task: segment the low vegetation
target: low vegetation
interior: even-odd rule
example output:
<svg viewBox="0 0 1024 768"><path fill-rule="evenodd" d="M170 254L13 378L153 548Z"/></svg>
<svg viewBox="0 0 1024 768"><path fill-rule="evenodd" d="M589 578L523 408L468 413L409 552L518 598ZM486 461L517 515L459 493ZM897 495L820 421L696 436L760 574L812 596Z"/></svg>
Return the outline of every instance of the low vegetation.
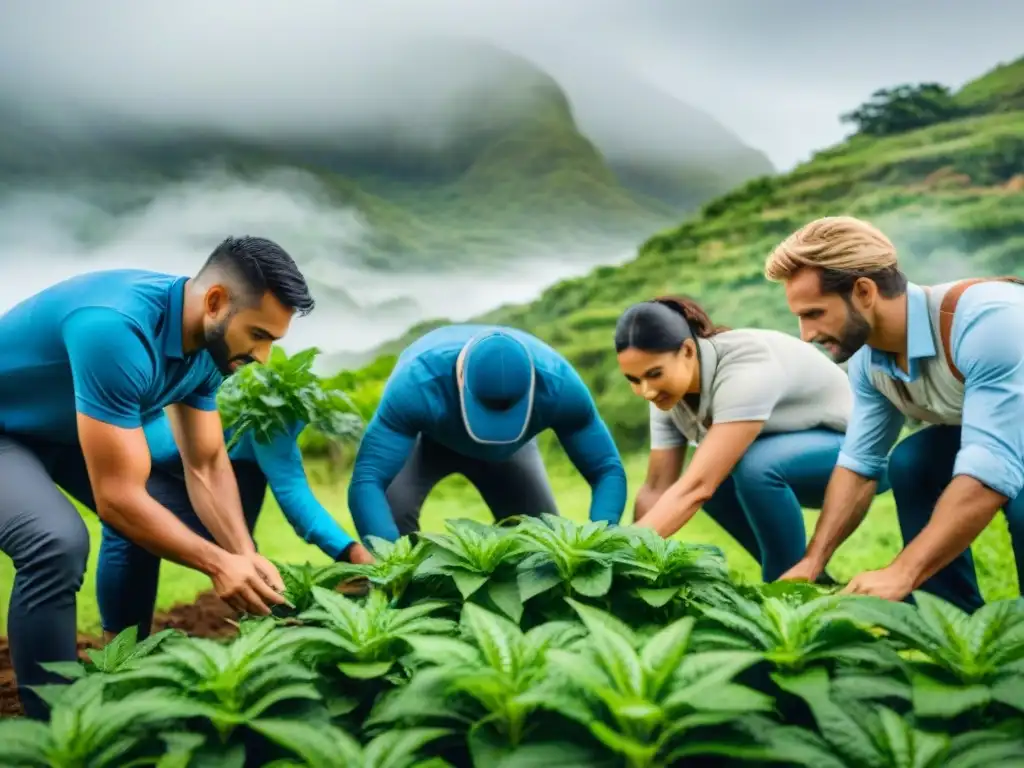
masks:
<svg viewBox="0 0 1024 768"><path fill-rule="evenodd" d="M993 602L971 617L928 594L916 593L916 606L838 594L837 589L806 584L747 586L731 581L722 553L713 547L667 542L650 532L543 516L492 527L464 519L448 521L447 532L394 543L370 542L379 560L375 565L281 565L293 606L267 618L244 617L235 638L221 642L167 631L136 645L130 628L86 662L51 666L71 683L40 688L53 710L49 722L10 720L0 723L0 761L10 766L310 766L318 767L571 766L650 768L657 766L773 765L848 768L902 766L958 768L1024 766L1024 603ZM336 589L363 581L367 590Z"/></svg>

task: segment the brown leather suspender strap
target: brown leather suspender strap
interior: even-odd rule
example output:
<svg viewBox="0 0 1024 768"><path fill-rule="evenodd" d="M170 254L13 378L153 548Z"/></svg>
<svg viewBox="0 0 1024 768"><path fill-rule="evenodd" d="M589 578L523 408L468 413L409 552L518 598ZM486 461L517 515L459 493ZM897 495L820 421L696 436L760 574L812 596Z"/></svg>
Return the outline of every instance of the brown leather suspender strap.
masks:
<svg viewBox="0 0 1024 768"><path fill-rule="evenodd" d="M1024 285L1024 278L1013 276L1002 276L998 277L966 279L953 284L943 297L939 314L939 330L945 356L949 369L957 380L963 384L964 377L954 363L951 348L951 332L956 306L960 297L967 288L977 283L997 281L1014 283Z"/></svg>

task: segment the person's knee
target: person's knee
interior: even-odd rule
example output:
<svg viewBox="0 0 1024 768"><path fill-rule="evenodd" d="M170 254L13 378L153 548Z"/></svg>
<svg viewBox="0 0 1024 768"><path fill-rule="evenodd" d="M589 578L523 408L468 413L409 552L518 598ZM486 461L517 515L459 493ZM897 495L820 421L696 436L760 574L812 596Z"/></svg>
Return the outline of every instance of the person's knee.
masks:
<svg viewBox="0 0 1024 768"><path fill-rule="evenodd" d="M913 493L925 485L931 479L934 472L934 467L917 447L917 441L910 438L900 443L889 455L887 465L887 473L888 483L894 495L902 496Z"/></svg>
<svg viewBox="0 0 1024 768"><path fill-rule="evenodd" d="M777 464L769 453L764 451L748 451L735 466L731 474L739 492L748 492L767 487L777 487L783 484L783 479Z"/></svg>
<svg viewBox="0 0 1024 768"><path fill-rule="evenodd" d="M88 532L83 522L76 518L73 523L47 529L37 534L17 559L18 572L24 586L38 590L50 591L71 587L76 591L81 587L85 572L89 553L90 543Z"/></svg>

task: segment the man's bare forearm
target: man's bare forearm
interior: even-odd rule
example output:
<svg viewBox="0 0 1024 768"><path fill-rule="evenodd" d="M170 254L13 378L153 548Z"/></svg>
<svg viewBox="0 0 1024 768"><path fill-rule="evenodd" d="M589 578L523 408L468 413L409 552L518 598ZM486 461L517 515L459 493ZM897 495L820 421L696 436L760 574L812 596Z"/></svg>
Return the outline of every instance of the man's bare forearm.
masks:
<svg viewBox="0 0 1024 768"><path fill-rule="evenodd" d="M837 549L861 524L873 500L878 482L841 467L836 467L827 488L822 510L813 535L808 545L805 559L814 562L823 569Z"/></svg>
<svg viewBox="0 0 1024 768"><path fill-rule="evenodd" d="M245 520L236 477L225 453L223 459L212 462L209 466L185 467L186 486L189 498L197 515L219 544L228 551L237 554L250 554L255 552L255 546Z"/></svg>
<svg viewBox="0 0 1024 768"><path fill-rule="evenodd" d="M193 532L174 514L151 497L143 487L120 492L106 497L98 496L96 510L101 519L132 541L157 556L212 576L219 572L225 551Z"/></svg>
<svg viewBox="0 0 1024 768"><path fill-rule="evenodd" d="M973 478L961 475L954 478L939 499L930 521L894 560L892 567L904 571L911 580L915 589L947 565L970 546L993 519L1007 499Z"/></svg>

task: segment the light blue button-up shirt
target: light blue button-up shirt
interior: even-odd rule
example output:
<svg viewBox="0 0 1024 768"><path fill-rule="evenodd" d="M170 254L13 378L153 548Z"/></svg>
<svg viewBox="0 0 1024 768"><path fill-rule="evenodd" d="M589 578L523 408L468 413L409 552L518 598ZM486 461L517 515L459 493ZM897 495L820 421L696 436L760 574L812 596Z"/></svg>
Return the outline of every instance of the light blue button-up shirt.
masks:
<svg viewBox="0 0 1024 768"><path fill-rule="evenodd" d="M968 475L1012 500L1024 489L1024 287L999 281L974 285L959 300L950 335L951 355L964 377L961 446L954 463L954 475ZM865 346L851 358L848 371L854 396L853 412L837 464L864 476L878 478L884 468L887 455L902 430L905 417L872 383L870 371L880 371L891 378L911 382L919 376L921 360L943 354L934 341L924 289L908 283L907 345L908 373L902 371L891 354Z"/></svg>

